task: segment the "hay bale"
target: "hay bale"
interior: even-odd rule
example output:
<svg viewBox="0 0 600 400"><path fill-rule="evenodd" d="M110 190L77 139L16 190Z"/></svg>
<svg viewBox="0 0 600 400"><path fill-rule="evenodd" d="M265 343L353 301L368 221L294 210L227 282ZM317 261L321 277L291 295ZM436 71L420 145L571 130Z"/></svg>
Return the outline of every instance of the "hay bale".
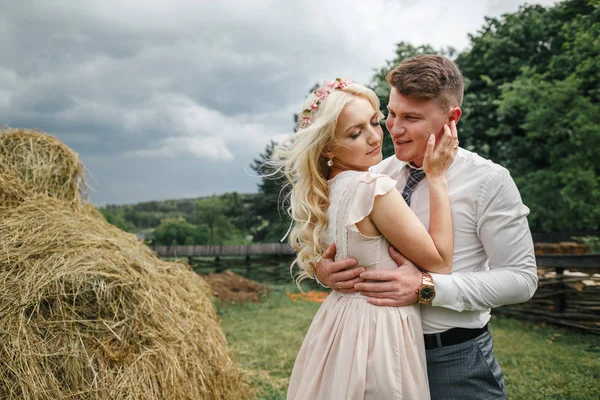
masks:
<svg viewBox="0 0 600 400"><path fill-rule="evenodd" d="M28 195L22 184L22 181L13 171L5 170L3 165L0 161L0 207L10 207L18 204Z"/></svg>
<svg viewBox="0 0 600 400"><path fill-rule="evenodd" d="M239 370L233 361L220 328L208 285L186 265L161 261L133 235L122 232L91 211L86 212L65 208L62 202L33 200L3 211L0 216L0 283L0 383L0 398L25 398L42 399L73 398L122 399L136 398L159 399L241 399Z"/></svg>
<svg viewBox="0 0 600 400"><path fill-rule="evenodd" d="M0 182L17 179L24 185L5 196L13 199L0 204L0 399L242 399L249 396L220 327L209 285L183 263L166 262L157 258L153 252L133 235L108 224L97 210L78 197L79 184L73 184L77 169L61 169L69 178L53 178L40 172L34 175L6 173L5 165L1 164ZM46 190L39 186L40 182L56 186ZM0 158L0 162L11 159L5 151ZM19 171L17 164L10 164L8 170ZM75 160L68 155L55 161ZM21 153L21 160L34 159ZM54 171L61 170L56 166L46 165Z"/></svg>
<svg viewBox="0 0 600 400"><path fill-rule="evenodd" d="M0 129L0 206L13 206L28 197L49 197L63 200L72 204L79 204L86 188L84 169L77 154L57 139L40 131L10 128Z"/></svg>

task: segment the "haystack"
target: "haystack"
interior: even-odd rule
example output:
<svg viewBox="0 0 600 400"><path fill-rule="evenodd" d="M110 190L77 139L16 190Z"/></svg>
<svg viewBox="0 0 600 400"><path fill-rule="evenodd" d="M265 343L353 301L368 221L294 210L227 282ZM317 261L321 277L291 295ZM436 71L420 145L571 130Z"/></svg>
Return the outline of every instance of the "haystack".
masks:
<svg viewBox="0 0 600 400"><path fill-rule="evenodd" d="M41 132L21 129L8 128L0 130L0 206L8 206L17 204L27 198L43 197L49 197L62 200L71 204L80 204L81 196L86 188L83 166L79 160L78 155L57 139Z"/></svg>
<svg viewBox="0 0 600 400"><path fill-rule="evenodd" d="M209 286L185 264L162 261L136 237L107 223L101 215L81 198L83 170L76 156L57 140L38 131L0 131L0 273L0 399L242 399L248 396L241 383L240 372L228 348L216 314Z"/></svg>

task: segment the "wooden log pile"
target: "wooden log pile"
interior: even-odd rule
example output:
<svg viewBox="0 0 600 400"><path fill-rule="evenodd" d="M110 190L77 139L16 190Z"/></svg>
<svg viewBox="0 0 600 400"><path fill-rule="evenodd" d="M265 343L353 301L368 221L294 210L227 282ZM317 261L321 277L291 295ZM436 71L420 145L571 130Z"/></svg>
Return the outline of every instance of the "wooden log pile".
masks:
<svg viewBox="0 0 600 400"><path fill-rule="evenodd" d="M562 325L577 328L600 335L600 268L577 268L577 264L570 268L556 267L550 268L542 266L538 266L538 288L534 296L527 303L506 306L495 309L498 313L517 318ZM575 243L537 243L535 247L537 256L552 254L558 255L575 254L584 254L587 250L586 246Z"/></svg>
<svg viewBox="0 0 600 400"><path fill-rule="evenodd" d="M542 242L534 243L535 255L546 255L569 254L586 254L589 250L589 246L580 243L572 242L546 243Z"/></svg>

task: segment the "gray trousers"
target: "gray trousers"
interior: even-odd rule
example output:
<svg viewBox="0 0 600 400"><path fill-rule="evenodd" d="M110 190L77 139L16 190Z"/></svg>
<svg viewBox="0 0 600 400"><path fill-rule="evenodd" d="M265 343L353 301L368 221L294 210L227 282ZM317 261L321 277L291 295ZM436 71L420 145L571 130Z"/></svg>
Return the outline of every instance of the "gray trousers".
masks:
<svg viewBox="0 0 600 400"><path fill-rule="evenodd" d="M486 332L476 338L463 343L434 349L426 350L428 376L431 395L431 400L462 400L507 399L504 383L504 377L501 369L494 356L492 338L489 332Z"/></svg>

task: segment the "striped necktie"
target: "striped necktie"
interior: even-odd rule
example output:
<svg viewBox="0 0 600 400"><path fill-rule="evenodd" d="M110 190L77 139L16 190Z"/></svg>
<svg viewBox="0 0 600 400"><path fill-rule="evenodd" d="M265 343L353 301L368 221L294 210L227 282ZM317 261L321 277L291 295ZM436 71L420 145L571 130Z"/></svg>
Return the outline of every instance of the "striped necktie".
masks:
<svg viewBox="0 0 600 400"><path fill-rule="evenodd" d="M406 184L403 190L402 195L407 204L410 206L411 202L411 197L414 190L418 184L426 175L424 171L415 169L407 165L406 167L409 172L409 176L407 180Z"/></svg>

